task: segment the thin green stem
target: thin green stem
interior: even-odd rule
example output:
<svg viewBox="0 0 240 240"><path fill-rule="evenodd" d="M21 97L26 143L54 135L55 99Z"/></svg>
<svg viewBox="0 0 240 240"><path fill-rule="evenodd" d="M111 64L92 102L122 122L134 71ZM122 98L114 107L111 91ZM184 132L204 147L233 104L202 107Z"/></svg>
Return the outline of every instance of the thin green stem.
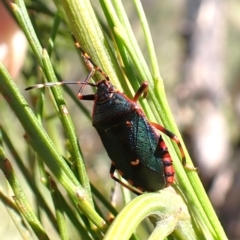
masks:
<svg viewBox="0 0 240 240"><path fill-rule="evenodd" d="M13 198L18 208L18 209L27 221L32 228L35 234L41 239L49 239L49 238L43 227L36 216L28 201L18 180L10 162L4 155L2 147L0 147L0 167L5 175L6 178L12 189L14 193L14 194Z"/></svg>
<svg viewBox="0 0 240 240"><path fill-rule="evenodd" d="M63 0L63 5L72 31L79 42L83 46L85 51L91 56L96 64L100 66L103 70L107 72L111 80L117 86L119 86L117 78L118 79L120 75L120 71L117 64L112 52L106 39L104 36L101 28L89 1L85 0L77 1L79 0ZM99 80L103 76L97 76Z"/></svg>
<svg viewBox="0 0 240 240"><path fill-rule="evenodd" d="M61 93L59 88L55 87L56 88L51 88L51 90L53 94L56 101L57 109L65 129L66 129L66 133L70 142L73 156L72 156L76 163L78 170L78 171L80 182L89 195L89 199L91 199L91 195L90 186L86 172L85 165L83 161L82 154L80 150L74 126L70 117L63 97ZM58 80L57 79L54 72L48 55L46 50L43 50L43 55L42 59L43 65L47 78L52 82L56 82Z"/></svg>
<svg viewBox="0 0 240 240"><path fill-rule="evenodd" d="M154 82L156 81L160 81L160 84L164 82L162 80L161 78L157 60L151 35L147 20L141 3L139 0L135 0L132 2L134 2L136 9L138 13L139 19L141 23L148 50L148 51L150 58L151 65L152 71L152 75Z"/></svg>
<svg viewBox="0 0 240 240"><path fill-rule="evenodd" d="M57 225L56 220L49 207L44 197L36 185L32 180L32 176L29 171L24 164L23 161L16 150L4 129L1 128L1 130L4 142L8 148L12 155L15 159L15 161L20 169L23 175L30 187L32 191L35 195L37 200L38 200L39 204L44 211L45 211L47 216L48 216L52 223L55 228L56 229L57 229Z"/></svg>
<svg viewBox="0 0 240 240"><path fill-rule="evenodd" d="M69 238L68 232L67 229L66 222L64 214L64 210L62 201L62 197L53 179L50 177L49 181L50 185L50 188L54 205L57 219L60 235L62 240L68 240Z"/></svg>
<svg viewBox="0 0 240 240"><path fill-rule="evenodd" d="M42 127L29 107L27 103L18 90L16 86L11 78L9 74L0 62L0 90L6 100L13 110L27 133L30 140L29 142L33 148L39 155L64 187L73 200L78 206L89 218L93 223L101 229L105 226L105 222L94 210L91 203L88 199L88 195L78 182L74 175L70 170L65 161L62 157L57 151L55 147L50 139Z"/></svg>
<svg viewBox="0 0 240 240"><path fill-rule="evenodd" d="M110 227L104 239L104 240L117 239L128 239L142 220L148 216L154 215L151 219L156 225L157 230L153 234L152 239L159 239L157 237L161 236L160 240L161 239L165 239L170 233L176 234L175 230L178 231L178 239L189 240L196 239L196 235L191 227L191 219L187 209L181 197L165 188L159 193L152 193L144 194L136 198L127 205L118 215L113 223ZM185 232L188 233L186 236Z"/></svg>
<svg viewBox="0 0 240 240"><path fill-rule="evenodd" d="M91 195L90 186L86 172L85 166L79 146L75 132L75 130L70 117L67 113L67 109L65 105L64 99L61 94L59 89L55 88L56 89L51 89L54 95L55 99L57 99L56 104L59 113L61 117L61 120L63 124L70 142L72 150L73 155L73 159L76 161L77 165L80 182L85 190L86 190L89 196L89 199L92 203ZM42 50L39 42L36 36L30 20L26 10L25 3L21 0L17 0L17 5L12 4L15 13L17 18L25 33L34 52L38 59L38 61L44 73L46 78L50 81L57 81L55 74L46 50ZM52 35L53 41L56 34L56 30L59 24L59 18L55 21L55 25L53 28ZM68 167L64 169L71 179L72 175L72 174ZM74 183L75 178L72 179ZM41 58L40 55L40 49L41 51ZM61 165L66 166L64 163Z"/></svg>

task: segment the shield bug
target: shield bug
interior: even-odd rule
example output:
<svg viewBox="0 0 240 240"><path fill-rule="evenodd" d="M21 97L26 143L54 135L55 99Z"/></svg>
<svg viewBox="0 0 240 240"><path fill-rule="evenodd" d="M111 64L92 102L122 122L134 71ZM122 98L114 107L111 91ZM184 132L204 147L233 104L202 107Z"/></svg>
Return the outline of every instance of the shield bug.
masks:
<svg viewBox="0 0 240 240"><path fill-rule="evenodd" d="M74 37L76 47L80 50L82 56L87 66L91 70L84 82L60 82L39 84L26 88L26 90L50 86L57 86L65 84L80 84L81 86L78 92L78 98L81 100L87 100L94 101L92 116L92 124L96 129L99 135L111 161L110 174L113 179L133 192L137 194L141 194L145 191L151 192L159 190L171 185L174 181L174 177L175 173L170 154L166 145L160 133L161 132L165 134L177 144L181 154L182 160L182 165L186 165L185 155L181 144L178 138L173 133L156 123L149 122L144 113L137 103L138 100L141 95L146 96L148 86L147 82L143 82L132 100L113 86L107 74L102 71L91 59L89 55L85 52ZM86 84L97 88L94 94L83 95L82 92ZM96 83L88 82L97 70L104 78ZM128 181L129 185L125 183L114 175L116 169L124 179Z"/></svg>

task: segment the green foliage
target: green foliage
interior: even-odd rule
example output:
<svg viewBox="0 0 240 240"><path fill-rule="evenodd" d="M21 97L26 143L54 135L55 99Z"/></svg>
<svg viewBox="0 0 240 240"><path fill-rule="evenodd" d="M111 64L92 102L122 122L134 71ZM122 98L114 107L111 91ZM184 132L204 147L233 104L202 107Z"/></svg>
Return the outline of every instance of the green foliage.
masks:
<svg viewBox="0 0 240 240"><path fill-rule="evenodd" d="M27 94L19 90L3 65L0 62L0 90L8 104L6 112L12 109L23 128L26 134L24 146L28 153L19 153L16 140L8 134L10 125L6 124L2 126L0 165L14 193L14 203L10 201L11 197L3 192L1 198L8 209L13 209L13 204L16 213L28 222L27 226L22 223L16 222L19 231L24 235L23 227L26 231L34 232L39 239L50 239L51 233L45 230L45 225L40 216L45 213L60 239L101 239L105 234L105 239L111 239L121 235L121 239L138 238L134 233L139 223L145 218L150 216L155 228L149 239L164 239L171 234L174 239L227 239L199 180L197 173L184 170L179 159L180 155L177 147L169 139L164 137L174 161L174 165L177 173L177 182L173 189L169 188L156 193L144 194L134 199L116 218L110 228L106 220L106 211L116 215L117 211L112 207L107 197L90 184L83 157L76 134L76 130L61 92L63 88L78 108L79 124L84 124L83 118L90 119L90 115L86 107L81 104L67 87L54 87L49 90L51 98L45 97L44 90L34 90L28 93L28 101L22 96ZM170 111L165 95L163 83L160 75L148 26L140 1L135 0L134 3L140 18L150 58L150 67L146 62L137 43L126 13L121 2L104 0L100 1L106 22L99 16L97 17L89 1L85 0L80 1L74 0L55 1L55 6L38 1L32 1L27 4L28 12L23 1L19 0L10 6L16 18L27 38L32 52L28 54L23 74L30 85L44 81L53 82L63 79L58 72L63 63L59 57L60 47L70 49L71 40L70 36L72 31L85 50L100 67L107 73L114 85L123 90L128 96L132 96L141 83L147 79L149 83L149 96L147 100L141 100L141 105L151 121L157 121L175 133L180 136ZM21 185L17 175L12 167L14 161L23 175L35 199L35 204L30 204L25 196L26 191ZM55 117L61 120L54 124L50 123ZM102 78L96 73L95 80ZM70 229L74 229L76 235L72 234ZM187 161L189 165L191 161L188 156ZM48 193L43 195L43 188ZM38 208L37 214L33 209ZM14 219L13 214L9 212Z"/></svg>

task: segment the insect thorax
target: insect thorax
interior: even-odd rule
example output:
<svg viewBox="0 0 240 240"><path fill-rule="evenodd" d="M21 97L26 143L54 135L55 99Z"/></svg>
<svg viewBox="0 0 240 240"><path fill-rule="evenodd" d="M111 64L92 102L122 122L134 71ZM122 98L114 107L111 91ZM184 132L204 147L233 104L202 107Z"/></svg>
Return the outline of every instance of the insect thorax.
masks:
<svg viewBox="0 0 240 240"><path fill-rule="evenodd" d="M118 92L113 92L111 96L107 101L101 102L96 101L94 106L93 113L93 117L92 122L94 127L99 128L103 128L111 126L128 121L131 121L132 118L135 113L134 110L136 103L135 103L131 101L127 101L127 98L122 94Z"/></svg>

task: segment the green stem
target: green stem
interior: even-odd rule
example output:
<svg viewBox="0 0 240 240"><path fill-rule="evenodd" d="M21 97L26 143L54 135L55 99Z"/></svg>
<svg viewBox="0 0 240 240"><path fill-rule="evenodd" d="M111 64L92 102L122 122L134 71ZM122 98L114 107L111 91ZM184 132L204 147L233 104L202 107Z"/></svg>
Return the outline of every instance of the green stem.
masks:
<svg viewBox="0 0 240 240"><path fill-rule="evenodd" d="M67 113L67 109L65 105L64 99L61 94L57 87L53 89L51 89L56 100L57 98L56 105L59 113L61 117L61 120L66 131L69 141L71 145L73 155L73 159L75 160L77 165L80 182L85 190L86 190L88 195L89 195L89 199L92 205L93 205L91 194L90 186L87 175L84 162L82 156L76 136L74 127L70 117ZM48 55L46 51L47 50L43 50L39 42L35 33L28 15L26 9L24 2L21 0L16 0L17 5L12 4L13 9L20 24L24 32L27 37L32 48L44 73L46 78L50 81L57 81L55 74ZM73 174L69 169L64 161L62 164L66 172L73 182L77 179L72 178ZM55 30L59 24L59 20L60 19L56 18L55 25L52 32L52 37L54 40L55 34Z"/></svg>
<svg viewBox="0 0 240 240"><path fill-rule="evenodd" d="M62 157L57 151L54 145L44 130L31 110L27 103L18 90L15 84L7 71L4 67L0 61L0 90L7 102L11 107L15 113L25 130L28 135L29 142L33 148L39 155L44 161L49 168L66 190L73 200L76 205L80 208L83 213L87 215L92 222L101 229L105 228L105 223L103 219L96 213L88 199L88 195L79 183L67 165L65 161Z"/></svg>
<svg viewBox="0 0 240 240"><path fill-rule="evenodd" d="M88 0L80 0L82 1L74 0L63 0L63 5L72 31L79 42L83 47L86 52L91 56L96 64L99 64L103 70L107 72L111 80L117 86L119 86L117 79L121 76L120 71L117 64L112 52L106 39L104 36L101 28L90 3ZM98 76L98 79L102 78L102 76Z"/></svg>
<svg viewBox="0 0 240 240"><path fill-rule="evenodd" d="M34 232L38 237L39 239L43 239L48 240L49 238L43 227L36 216L28 201L18 180L10 162L4 155L2 147L0 147L0 167L5 175L6 178L12 189L14 193L14 194L13 198L18 208L18 209L27 221L32 228Z"/></svg>
<svg viewBox="0 0 240 240"><path fill-rule="evenodd" d="M165 189L157 193L152 193L144 194L136 198L129 203L118 215L110 227L104 239L104 240L117 239L128 239L135 230L141 221L148 216L151 216L151 220L156 226L155 230L152 234L150 239L164 239L172 233L182 240L192 240L197 238L191 226L191 219L186 206L180 196L173 192L169 191L171 189Z"/></svg>

